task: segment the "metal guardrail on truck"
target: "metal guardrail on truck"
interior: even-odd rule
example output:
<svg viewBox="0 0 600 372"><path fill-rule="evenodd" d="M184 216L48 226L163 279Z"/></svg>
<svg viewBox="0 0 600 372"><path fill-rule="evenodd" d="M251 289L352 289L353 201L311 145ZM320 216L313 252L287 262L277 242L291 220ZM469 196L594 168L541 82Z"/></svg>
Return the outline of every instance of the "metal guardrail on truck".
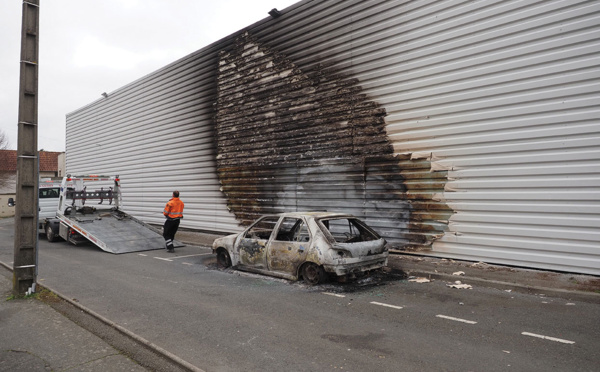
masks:
<svg viewBox="0 0 600 372"><path fill-rule="evenodd" d="M116 254L165 248L165 242L159 230L137 219L121 210L121 192L119 176L86 175L80 176L68 176L62 179L56 214L56 218L46 218L45 223L46 236L50 242L56 241L60 237L73 244L89 241L105 251Z"/></svg>

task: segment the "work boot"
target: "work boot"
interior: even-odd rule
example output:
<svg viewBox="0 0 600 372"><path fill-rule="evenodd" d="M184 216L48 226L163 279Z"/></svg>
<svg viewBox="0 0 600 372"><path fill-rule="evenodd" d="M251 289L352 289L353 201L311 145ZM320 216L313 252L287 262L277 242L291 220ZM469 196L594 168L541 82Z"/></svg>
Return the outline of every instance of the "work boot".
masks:
<svg viewBox="0 0 600 372"><path fill-rule="evenodd" d="M174 252L174 246L172 242L169 242L167 245L167 252L172 253Z"/></svg>

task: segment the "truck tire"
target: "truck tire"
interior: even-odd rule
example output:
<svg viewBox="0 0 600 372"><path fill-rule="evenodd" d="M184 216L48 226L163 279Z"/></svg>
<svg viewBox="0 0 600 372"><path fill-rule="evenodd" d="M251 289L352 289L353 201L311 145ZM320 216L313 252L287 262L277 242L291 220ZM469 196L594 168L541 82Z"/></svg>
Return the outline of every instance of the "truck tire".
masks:
<svg viewBox="0 0 600 372"><path fill-rule="evenodd" d="M45 228L47 240L50 242L56 242L58 239L58 235L55 233L50 224L46 224L46 226Z"/></svg>

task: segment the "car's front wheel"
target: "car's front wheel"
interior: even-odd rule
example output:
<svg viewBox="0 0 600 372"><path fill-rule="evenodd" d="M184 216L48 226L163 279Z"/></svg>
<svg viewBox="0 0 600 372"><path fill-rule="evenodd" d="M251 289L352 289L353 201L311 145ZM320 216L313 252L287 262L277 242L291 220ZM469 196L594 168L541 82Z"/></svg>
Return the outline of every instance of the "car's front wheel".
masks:
<svg viewBox="0 0 600 372"><path fill-rule="evenodd" d="M222 248L219 248L217 252L217 264L219 268L227 268L231 266L231 259L229 254L226 249Z"/></svg>
<svg viewBox="0 0 600 372"><path fill-rule="evenodd" d="M324 282L326 278L326 274L322 266L320 266L312 262L308 262L303 265L302 271L302 275L304 282L310 285L315 285Z"/></svg>

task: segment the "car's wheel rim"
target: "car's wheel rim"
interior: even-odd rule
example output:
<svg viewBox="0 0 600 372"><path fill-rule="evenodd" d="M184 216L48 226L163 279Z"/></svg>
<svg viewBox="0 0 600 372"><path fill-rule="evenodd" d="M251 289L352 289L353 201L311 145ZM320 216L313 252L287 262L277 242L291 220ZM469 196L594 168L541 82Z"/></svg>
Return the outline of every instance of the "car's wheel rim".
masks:
<svg viewBox="0 0 600 372"><path fill-rule="evenodd" d="M225 268L229 266L229 259L227 253L220 251L217 256L217 261L219 265L220 266Z"/></svg>
<svg viewBox="0 0 600 372"><path fill-rule="evenodd" d="M313 264L308 264L304 270L304 274L305 280L309 283L313 284L317 284L319 281L319 271L317 266Z"/></svg>

